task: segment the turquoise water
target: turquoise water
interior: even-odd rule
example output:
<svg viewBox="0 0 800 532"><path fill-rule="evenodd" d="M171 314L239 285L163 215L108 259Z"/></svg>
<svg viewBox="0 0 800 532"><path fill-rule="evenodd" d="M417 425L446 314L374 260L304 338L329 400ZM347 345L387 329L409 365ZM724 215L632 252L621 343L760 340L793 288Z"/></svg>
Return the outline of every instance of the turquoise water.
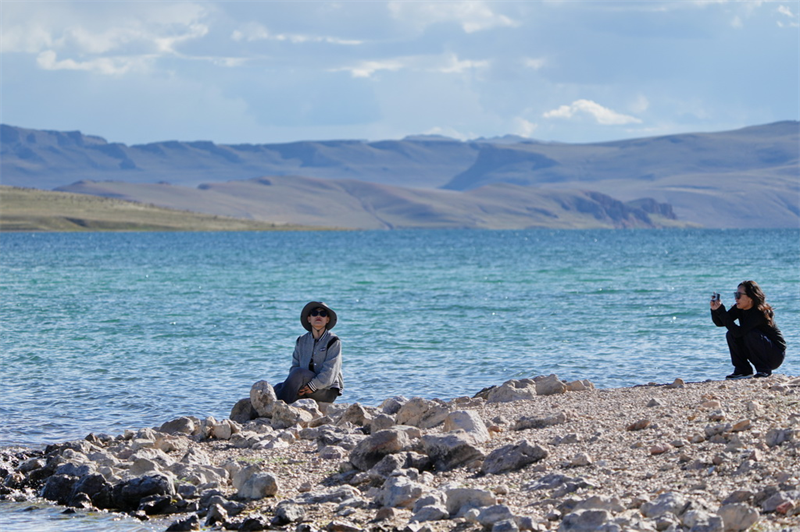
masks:
<svg viewBox="0 0 800 532"><path fill-rule="evenodd" d="M181 415L225 417L256 380L281 381L287 372L295 338L302 333L298 313L306 301L321 298L339 312L336 330L343 340L346 389L341 401L375 404L392 395L452 398L513 378L555 373L564 379L588 379L603 388L646 383L719 378L731 371L722 331L710 323L707 299L712 290L720 291L727 305L739 281L752 278L762 284L790 346L782 372L800 375L800 230L711 231L707 230L540 231L410 231L384 232L0 234L0 344L3 377L0 398L0 445L36 445L86 436L90 432L118 433L126 429L157 425Z"/></svg>
<svg viewBox="0 0 800 532"><path fill-rule="evenodd" d="M389 395L453 398L511 378L554 373L565 379L589 379L602 388L648 383L721 378L731 370L722 330L711 325L707 303L711 291L719 291L729 306L738 281L753 278L763 286L790 347L781 372L800 375L800 230L731 231L476 231L249 233L0 234L0 446L18 444L30 446L156 425L180 415L224 417L257 379L282 380L288 369L295 338L300 334L299 311L307 300L323 299L339 312L336 332L343 338L346 387L342 401L376 404ZM62 514L58 507L0 502L0 530L161 530L162 526L108 514Z"/></svg>

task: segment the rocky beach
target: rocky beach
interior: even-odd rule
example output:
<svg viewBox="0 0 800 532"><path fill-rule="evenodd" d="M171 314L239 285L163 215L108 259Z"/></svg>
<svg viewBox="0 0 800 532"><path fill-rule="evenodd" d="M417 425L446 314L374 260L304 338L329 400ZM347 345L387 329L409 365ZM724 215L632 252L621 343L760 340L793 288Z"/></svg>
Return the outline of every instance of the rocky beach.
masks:
<svg viewBox="0 0 800 532"><path fill-rule="evenodd" d="M0 456L0 498L9 501L33 501L37 496L74 509L126 513L169 530L199 529L317 531L517 531L761 531L800 530L800 376L775 375L764 379L657 384L598 390L587 380L564 382L552 375L512 381L449 400L389 397L378 408L359 404L322 404L305 399L289 405L275 399L271 385L261 380L232 408L230 419L180 417L158 426L116 435L90 434L83 439L50 446L43 450L5 449Z"/></svg>

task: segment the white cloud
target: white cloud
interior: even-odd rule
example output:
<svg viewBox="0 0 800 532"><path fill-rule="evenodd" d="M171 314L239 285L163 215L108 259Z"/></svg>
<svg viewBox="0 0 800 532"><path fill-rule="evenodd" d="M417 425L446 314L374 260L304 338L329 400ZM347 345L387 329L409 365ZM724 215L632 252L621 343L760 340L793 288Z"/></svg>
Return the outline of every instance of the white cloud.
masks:
<svg viewBox="0 0 800 532"><path fill-rule="evenodd" d="M330 69L331 72L344 71L349 72L355 78L369 78L376 72L383 70L396 71L406 67L405 61L397 59L392 60L378 61L362 61L352 66Z"/></svg>
<svg viewBox="0 0 800 532"><path fill-rule="evenodd" d="M431 70L443 73L462 73L469 70L484 68L488 67L490 63L487 61L460 60L455 54L451 54L445 59L445 63L439 67L435 67Z"/></svg>
<svg viewBox="0 0 800 532"><path fill-rule="evenodd" d="M209 28L203 21L213 9L195 4L126 4L123 10L115 3L100 4L88 14L63 3L48 4L47 9L34 2L25 6L17 5L4 23L2 31L2 51L35 54L35 63L40 69L82 71L117 76L133 71L144 71L159 57L168 55L183 57L179 51L180 45L208 36ZM219 64L231 64L233 60L226 58L184 58L189 59L209 60Z"/></svg>
<svg viewBox="0 0 800 532"><path fill-rule="evenodd" d="M581 99L575 101L569 105L563 105L556 109L544 113L542 117L550 119L555 118L571 119L577 116L587 115L594 119L598 124L605 125L622 125L634 123L641 123L641 120L631 116L618 113L599 104L590 100Z"/></svg>
<svg viewBox="0 0 800 532"><path fill-rule="evenodd" d="M517 116L514 120L516 126L515 129L515 134L525 137L530 138L534 131L538 128L538 124L535 124L525 119Z"/></svg>
<svg viewBox="0 0 800 532"><path fill-rule="evenodd" d="M782 5L778 7L777 12L780 14L790 18L791 19L788 23L781 20L777 21L777 25L782 28L786 27L795 28L800 27L800 14L796 15L793 13L789 7Z"/></svg>
<svg viewBox="0 0 800 532"><path fill-rule="evenodd" d="M388 4L391 14L397 19L411 22L422 29L435 23L452 22L459 24L466 33L471 33L501 27L515 27L520 24L506 16L494 13L485 2L476 1L436 3L425 3L393 1Z"/></svg>
<svg viewBox="0 0 800 532"><path fill-rule="evenodd" d="M143 56L133 57L106 57L83 61L76 61L72 59L67 59L58 61L56 52L49 50L40 53L37 57L37 63L39 67L45 70L66 70L96 72L107 75L121 75L135 69L140 70L144 69L149 60Z"/></svg>
<svg viewBox="0 0 800 532"><path fill-rule="evenodd" d="M251 42L263 40L284 41L299 44L311 42L314 43L324 43L342 45L361 45L364 41L344 39L327 36L316 36L297 34L273 34L263 25L256 23L249 23L232 33L231 38L236 41L244 41Z"/></svg>
<svg viewBox="0 0 800 532"><path fill-rule="evenodd" d="M382 60L371 60L361 61L353 65L329 69L332 72L344 71L350 72L353 77L360 78L369 78L375 73L382 70L391 71L408 70L418 72L429 72L447 74L459 74L489 67L491 62L484 60L460 60L456 54L448 54L444 56L426 57L404 57Z"/></svg>
<svg viewBox="0 0 800 532"><path fill-rule="evenodd" d="M173 50L174 44L204 36L208 33L208 27L200 21L207 17L210 11L208 7L192 4L126 4L122 10L114 3L99 4L88 14L65 3L56 2L45 6L35 3L15 5L4 11L5 20L3 24L2 39L2 52L18 52L37 53L48 50L72 51L84 54L100 54L118 51L129 45L139 50L145 49L149 52L156 50Z"/></svg>
<svg viewBox="0 0 800 532"><path fill-rule="evenodd" d="M542 68L546 65L546 60L543 58L524 58L523 64L526 68L530 68L534 70L538 70Z"/></svg>
<svg viewBox="0 0 800 532"><path fill-rule="evenodd" d="M21 26L4 27L0 34L0 48L4 52L15 52L36 53L53 45L53 39L50 32L45 28L39 25Z"/></svg>
<svg viewBox="0 0 800 532"><path fill-rule="evenodd" d="M640 95L629 105L629 109L634 113L642 113L646 111L649 107L649 101L644 95Z"/></svg>

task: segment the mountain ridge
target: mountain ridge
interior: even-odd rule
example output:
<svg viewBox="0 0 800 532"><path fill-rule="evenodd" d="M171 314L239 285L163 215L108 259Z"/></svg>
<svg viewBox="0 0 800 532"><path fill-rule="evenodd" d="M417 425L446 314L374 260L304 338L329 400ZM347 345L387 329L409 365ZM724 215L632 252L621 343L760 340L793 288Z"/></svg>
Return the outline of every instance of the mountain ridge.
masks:
<svg viewBox="0 0 800 532"><path fill-rule="evenodd" d="M800 227L800 121L785 121L713 133L691 133L585 144L548 143L511 136L463 141L437 136L410 136L401 140L362 141L358 140L301 141L277 144L216 144L211 141L167 141L129 146L82 133L36 130L0 124L0 181L6 185L56 190L80 182L116 181L136 184L169 183L176 186L195 188L207 184L279 176L299 176L321 180L354 181L418 190L444 190L467 192L486 186L505 183L524 187L581 194L596 192L626 203L648 198L660 204L670 204L679 220L695 225L720 228L773 227ZM442 215L449 207L439 198L434 202ZM384 191L386 198L399 201L401 193ZM505 202L516 204L513 195ZM359 188L374 193L379 189Z"/></svg>
<svg viewBox="0 0 800 532"><path fill-rule="evenodd" d="M603 194L592 192L543 190L501 183L465 192L434 189L415 189L351 180L330 180L297 176L270 176L240 181L209 183L193 188L167 184L84 181L56 189L64 192L86 194L156 205L169 208L283 224L364 229L411 229L436 228L481 229L580 228L637 228L684 227L689 224L675 219L670 206L649 202L626 204Z"/></svg>

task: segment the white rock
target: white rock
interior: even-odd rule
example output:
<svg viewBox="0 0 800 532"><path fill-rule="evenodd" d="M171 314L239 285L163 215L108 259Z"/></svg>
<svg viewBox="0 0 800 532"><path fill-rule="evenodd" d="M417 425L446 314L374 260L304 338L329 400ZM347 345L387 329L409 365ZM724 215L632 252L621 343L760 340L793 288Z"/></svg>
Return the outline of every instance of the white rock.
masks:
<svg viewBox="0 0 800 532"><path fill-rule="evenodd" d="M591 465L593 462L591 458L587 453L581 453L572 458L570 462L570 467L582 467Z"/></svg>
<svg viewBox="0 0 800 532"><path fill-rule="evenodd" d="M453 488L445 490L446 500L446 508L449 514L459 516L465 514L469 509L490 506L496 504L496 497L489 491L480 489L464 488Z"/></svg>
<svg viewBox="0 0 800 532"><path fill-rule="evenodd" d="M544 396L549 395L561 394L567 392L567 387L565 383L558 379L558 377L554 374L549 375L549 376L536 380L536 394Z"/></svg>
<svg viewBox="0 0 800 532"><path fill-rule="evenodd" d="M487 403L501 403L528 400L534 399L536 395L536 390L532 387L526 387L518 388L509 382L494 388L489 391L486 399Z"/></svg>
<svg viewBox="0 0 800 532"><path fill-rule="evenodd" d="M724 525L725 532L738 532L745 531L759 521L759 513L757 509L753 508L747 504L741 503L733 503L731 504L726 504L720 507L717 513L722 518Z"/></svg>
<svg viewBox="0 0 800 532"><path fill-rule="evenodd" d="M271 413L272 417L272 426L276 429L284 429L298 424L304 426L314 418L314 415L306 410L288 405L282 401L278 401L272 405Z"/></svg>
<svg viewBox="0 0 800 532"><path fill-rule="evenodd" d="M685 499L681 494L674 492L667 492L661 494L655 501L642 504L640 511L645 517L652 518L658 518L668 513L676 516L685 507Z"/></svg>
<svg viewBox="0 0 800 532"><path fill-rule="evenodd" d="M277 397L273 388L266 380L255 382L250 391L250 400L252 406L261 417L272 417L272 409L277 400Z"/></svg>
<svg viewBox="0 0 800 532"><path fill-rule="evenodd" d="M450 412L445 419L444 424L444 432L462 430L471 435L476 443L482 443L490 440L490 435L486 427L478 413L468 410L461 410Z"/></svg>
<svg viewBox="0 0 800 532"><path fill-rule="evenodd" d="M424 506L417 510L412 516L411 521L422 522L444 520L449 518L449 514L444 507L436 505L430 505L428 506Z"/></svg>
<svg viewBox="0 0 800 532"><path fill-rule="evenodd" d="M435 401L428 401L419 397L414 397L404 404L398 411L396 417L397 423L403 425L409 425L425 429L432 428L442 423L449 412L449 408L447 406Z"/></svg>
<svg viewBox="0 0 800 532"><path fill-rule="evenodd" d="M425 487L413 481L406 477L399 476L397 477L391 477L385 482L381 491L380 500L384 506L406 508L410 508L414 505L415 501L421 497L425 491Z"/></svg>
<svg viewBox="0 0 800 532"><path fill-rule="evenodd" d="M477 522L485 527L489 527L500 521L514 519L514 516L509 507L501 504L497 504L487 507L481 508L477 517Z"/></svg>

